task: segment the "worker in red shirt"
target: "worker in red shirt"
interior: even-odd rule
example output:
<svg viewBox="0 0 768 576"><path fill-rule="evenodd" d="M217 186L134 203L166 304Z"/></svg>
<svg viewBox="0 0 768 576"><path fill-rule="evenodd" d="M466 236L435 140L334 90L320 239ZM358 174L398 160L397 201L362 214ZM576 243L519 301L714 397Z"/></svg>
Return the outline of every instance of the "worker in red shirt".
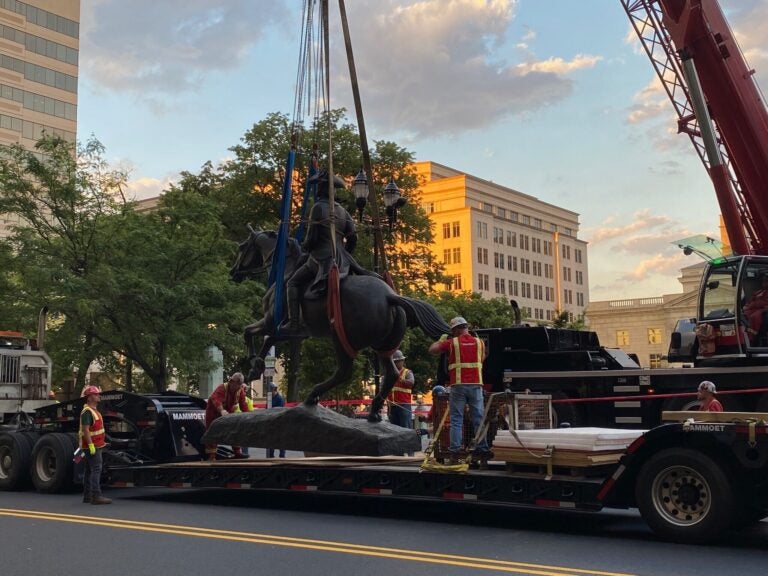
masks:
<svg viewBox="0 0 768 576"><path fill-rule="evenodd" d="M234 411L237 405L242 413L251 411L246 399L246 395L243 387L244 377L242 373L237 372L230 377L227 382L219 385L210 396L207 403L205 416L206 428L210 427L211 423L218 418L226 415ZM208 460L216 460L217 444L207 444L205 447L206 456ZM245 458L248 456L243 455L240 447L233 446L233 449L235 458Z"/></svg>
<svg viewBox="0 0 768 576"><path fill-rule="evenodd" d="M700 411L715 412L723 412L724 410L722 404L715 398L716 388L713 382L705 380L701 382L698 388L697 397L700 402Z"/></svg>
<svg viewBox="0 0 768 576"><path fill-rule="evenodd" d="M405 361L406 357L401 350L396 350L392 357L392 359L398 372L398 377L387 399L388 403L389 421L395 425L406 428L412 428L412 393L415 381L412 370L405 367Z"/></svg>
<svg viewBox="0 0 768 576"><path fill-rule="evenodd" d="M463 317L457 316L450 321L451 337L444 335L438 341L431 344L428 350L431 354L439 355L444 352L448 354L450 435L449 458L453 462L458 461L458 455L462 448L464 411L468 405L473 427L476 433L481 425L484 407L482 381L482 364L487 355L483 341L469 334L468 323ZM485 437L482 437L475 449L478 460L487 460L492 456Z"/></svg>

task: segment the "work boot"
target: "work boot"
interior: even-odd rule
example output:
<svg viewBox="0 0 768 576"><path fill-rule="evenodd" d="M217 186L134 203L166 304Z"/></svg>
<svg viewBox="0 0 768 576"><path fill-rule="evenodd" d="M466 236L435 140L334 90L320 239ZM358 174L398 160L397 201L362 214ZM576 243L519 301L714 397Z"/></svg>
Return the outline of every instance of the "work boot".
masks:
<svg viewBox="0 0 768 576"><path fill-rule="evenodd" d="M97 495L99 496L94 496L90 498L90 503L94 505L100 505L111 504L112 500L101 495Z"/></svg>

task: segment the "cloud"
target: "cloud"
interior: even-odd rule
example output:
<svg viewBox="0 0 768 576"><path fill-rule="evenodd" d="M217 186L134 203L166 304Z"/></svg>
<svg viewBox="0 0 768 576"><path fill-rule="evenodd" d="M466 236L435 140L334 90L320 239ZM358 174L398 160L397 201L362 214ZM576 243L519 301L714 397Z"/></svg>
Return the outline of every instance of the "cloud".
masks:
<svg viewBox="0 0 768 576"><path fill-rule="evenodd" d="M679 274L680 269L690 264L681 251L675 253L658 253L649 258L643 260L636 265L634 269L622 275L620 280L635 282L641 282L649 279L653 276L667 276Z"/></svg>
<svg viewBox="0 0 768 576"><path fill-rule="evenodd" d="M127 183L126 198L131 201L140 200L159 196L164 191L174 182L176 178L167 177L162 179L147 177L142 177L137 179L131 180Z"/></svg>
<svg viewBox="0 0 768 576"><path fill-rule="evenodd" d="M683 173L682 164L675 160L665 160L649 167L649 171L652 173L659 174L667 176L681 174Z"/></svg>
<svg viewBox="0 0 768 576"><path fill-rule="evenodd" d="M748 65L757 71L757 80L764 86L768 86L768 4L763 0L724 0L723 6L735 37L745 55Z"/></svg>
<svg viewBox="0 0 768 576"><path fill-rule="evenodd" d="M494 56L505 43L518 4L511 0L361 0L349 4L350 20L356 22L352 38L367 118L382 131L403 135L407 138L431 137L487 127L505 118L531 112L561 101L572 93L573 80L567 75L574 71L593 66L599 61L599 56L577 55L571 59L557 54L539 61L531 52L529 43L535 40L535 32L528 30L523 38L524 62L506 62ZM335 52L341 57L343 50L341 43L335 43Z"/></svg>
<svg viewBox="0 0 768 576"><path fill-rule="evenodd" d="M592 229L585 229L584 232L588 242L593 245L613 239L618 238L625 238L642 231L655 229L661 226L667 226L672 222L669 217L662 215L653 215L648 209L638 212L633 215L633 221L623 226L605 226ZM613 219L606 222L610 223Z"/></svg>
<svg viewBox="0 0 768 576"><path fill-rule="evenodd" d="M150 96L160 94L166 97L190 90L212 72L236 68L240 65L268 27L283 21L285 14L284 1L255 2L248 0L139 0L92 0L82 5L81 71L98 87Z"/></svg>
<svg viewBox="0 0 768 576"><path fill-rule="evenodd" d="M568 61L560 57L552 57L546 60L535 62L528 62L516 65L516 69L524 75L533 72L538 72L551 73L559 75L564 75L576 70L593 67L603 58L599 56L582 55L578 54L572 60Z"/></svg>

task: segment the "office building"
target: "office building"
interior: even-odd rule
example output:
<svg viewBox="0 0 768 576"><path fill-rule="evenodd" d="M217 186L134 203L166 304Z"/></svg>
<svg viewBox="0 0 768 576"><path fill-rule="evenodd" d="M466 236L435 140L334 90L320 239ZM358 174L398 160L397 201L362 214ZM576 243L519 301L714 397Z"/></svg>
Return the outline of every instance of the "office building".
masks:
<svg viewBox="0 0 768 576"><path fill-rule="evenodd" d="M0 147L19 143L31 150L44 133L58 135L71 142L76 141L80 0L0 0ZM0 215L0 237L8 234L8 227L16 223L6 215Z"/></svg>
<svg viewBox="0 0 768 576"><path fill-rule="evenodd" d="M455 292L473 291L489 298L499 297L516 300L528 319L535 321L552 321L558 311L567 311L574 319L583 313L589 300L587 243L578 238L579 225L578 214L514 190L433 162L425 161L415 165L423 183L420 188L423 206L435 226L435 241L431 249L453 281L445 287Z"/></svg>

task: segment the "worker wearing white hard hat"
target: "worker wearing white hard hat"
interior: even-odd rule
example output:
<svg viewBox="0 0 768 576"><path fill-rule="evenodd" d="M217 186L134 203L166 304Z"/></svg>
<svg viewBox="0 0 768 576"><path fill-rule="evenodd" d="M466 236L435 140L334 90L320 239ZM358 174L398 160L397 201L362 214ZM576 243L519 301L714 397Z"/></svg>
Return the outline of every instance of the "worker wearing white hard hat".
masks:
<svg viewBox="0 0 768 576"><path fill-rule="evenodd" d="M406 357L401 350L396 350L392 357L394 363L398 373L397 379L387 398L388 404L388 413L390 423L406 428L412 428L412 394L415 381L413 371L405 367L405 363Z"/></svg>
<svg viewBox="0 0 768 576"><path fill-rule="evenodd" d="M482 380L482 364L487 354L483 341L469 334L467 319L461 316L456 316L450 320L451 337L445 335L430 345L428 352L439 355L445 352L448 356L449 388L450 442L449 449L451 461L458 461L460 452L464 449L463 426L465 406L469 406L470 416L474 430L480 430L484 407ZM476 458L481 461L486 461L492 457L486 438L482 437L474 448Z"/></svg>
<svg viewBox="0 0 768 576"><path fill-rule="evenodd" d="M715 396L717 392L715 384L711 381L705 380L700 383L697 392L697 397L700 402L700 411L715 412L723 412L724 410L723 406Z"/></svg>

